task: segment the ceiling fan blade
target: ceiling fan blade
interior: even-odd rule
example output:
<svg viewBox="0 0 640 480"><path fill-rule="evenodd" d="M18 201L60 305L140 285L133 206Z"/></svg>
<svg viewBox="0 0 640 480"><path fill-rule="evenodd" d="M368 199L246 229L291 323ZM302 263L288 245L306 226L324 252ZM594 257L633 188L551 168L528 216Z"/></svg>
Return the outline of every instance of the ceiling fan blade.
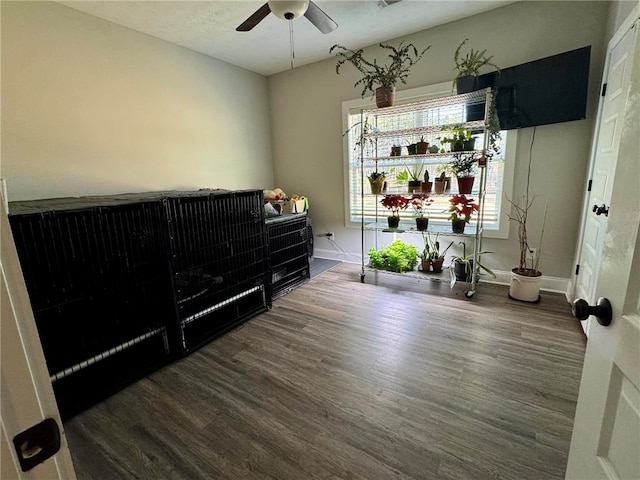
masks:
<svg viewBox="0 0 640 480"><path fill-rule="evenodd" d="M339 26L323 11L312 1L310 0L308 8L304 15L306 18L324 34L326 34L336 29Z"/></svg>
<svg viewBox="0 0 640 480"><path fill-rule="evenodd" d="M236 29L236 31L244 32L252 29L269 14L271 10L267 2L263 5L253 14L239 26Z"/></svg>

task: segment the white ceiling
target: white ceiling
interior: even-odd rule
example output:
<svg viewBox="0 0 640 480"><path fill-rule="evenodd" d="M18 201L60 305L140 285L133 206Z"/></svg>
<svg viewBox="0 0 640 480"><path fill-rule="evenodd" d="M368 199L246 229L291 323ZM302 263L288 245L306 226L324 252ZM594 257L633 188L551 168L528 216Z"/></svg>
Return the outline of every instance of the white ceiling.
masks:
<svg viewBox="0 0 640 480"><path fill-rule="evenodd" d="M289 23L270 14L250 32L238 32L234 29L266 2L264 0L208 1L110 1L59 1L64 5L227 62L264 75L270 75L290 69ZM322 34L304 16L293 21L296 67L329 58L329 49L336 43L355 49L385 41L503 6L514 1L498 0L439 1L423 0L405 0L381 9L379 0L353 0L333 1L316 0L316 4L338 24L338 28L329 34Z"/></svg>

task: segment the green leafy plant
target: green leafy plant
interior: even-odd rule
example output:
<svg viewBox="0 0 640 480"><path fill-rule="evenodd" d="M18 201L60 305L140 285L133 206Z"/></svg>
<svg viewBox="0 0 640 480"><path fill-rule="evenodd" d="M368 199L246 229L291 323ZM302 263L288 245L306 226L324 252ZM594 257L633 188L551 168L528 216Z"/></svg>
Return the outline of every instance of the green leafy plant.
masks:
<svg viewBox="0 0 640 480"><path fill-rule="evenodd" d="M467 76L478 76L480 69L486 66L490 66L499 71L499 67L491 62L494 56L487 56L487 50L485 49L481 51L470 48L466 54L462 54L461 50L465 44L470 39L463 40L454 53L454 68L457 72L457 75L454 81L454 86L459 78Z"/></svg>
<svg viewBox="0 0 640 480"><path fill-rule="evenodd" d="M417 165L413 165L410 167L405 163L407 178L408 180L409 178L413 181L420 181L421 175L422 177L422 172L424 167L423 164Z"/></svg>
<svg viewBox="0 0 640 480"><path fill-rule="evenodd" d="M464 177L473 176L475 173L475 166L477 161L475 153L467 154L458 153L453 155L453 159L448 163L447 168L452 174L458 177Z"/></svg>
<svg viewBox="0 0 640 480"><path fill-rule="evenodd" d="M396 240L382 250L376 250L375 248L371 248L368 253L370 262L370 267L397 272L404 272L413 270L418 262L418 252L415 246L405 243L400 240Z"/></svg>
<svg viewBox="0 0 640 480"><path fill-rule="evenodd" d="M368 178L373 181L379 180L381 178L386 178L386 174L384 171L380 172L375 171L368 175Z"/></svg>
<svg viewBox="0 0 640 480"><path fill-rule="evenodd" d="M462 256L457 256L455 255L451 257L450 274L451 275L450 288L453 288L457 280L455 272L454 264L464 265L465 279L468 282L472 280L474 264L474 254L466 255L466 245L464 241L459 242L463 250ZM495 273L490 269L478 261L475 265L475 268L482 269L494 278L496 278ZM482 251L478 255L493 253L488 251Z"/></svg>
<svg viewBox="0 0 640 480"><path fill-rule="evenodd" d="M423 232L423 238L424 246L423 250L420 255L422 261L444 258L446 253L453 244L453 240L441 253L440 250L440 244L438 240L438 234L436 234L434 240L431 239L431 235L427 232Z"/></svg>
<svg viewBox="0 0 640 480"><path fill-rule="evenodd" d="M339 58L335 68L338 75L344 63L350 63L364 76L355 83L354 87L362 86L361 98L365 96L368 90L373 94L375 90L375 85L390 88L394 88L398 82L405 84L412 66L419 61L428 50L430 46L419 52L413 44L401 42L397 48L391 45L380 43L379 46L390 51L388 56L390 63L383 65L378 64L377 60L369 61L363 57L363 49L352 50L337 44L333 45L330 50L330 54L336 50L335 56Z"/></svg>

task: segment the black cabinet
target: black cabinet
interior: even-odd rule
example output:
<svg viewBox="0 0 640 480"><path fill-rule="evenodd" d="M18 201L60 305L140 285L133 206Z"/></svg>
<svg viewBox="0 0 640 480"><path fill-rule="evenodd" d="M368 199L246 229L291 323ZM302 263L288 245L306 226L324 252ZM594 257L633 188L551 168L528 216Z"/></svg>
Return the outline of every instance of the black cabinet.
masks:
<svg viewBox="0 0 640 480"><path fill-rule="evenodd" d="M266 220L270 262L270 288L271 298L275 299L287 293L292 289L308 281L310 277L309 260L309 234L310 230L307 226L306 214L292 214L271 218Z"/></svg>

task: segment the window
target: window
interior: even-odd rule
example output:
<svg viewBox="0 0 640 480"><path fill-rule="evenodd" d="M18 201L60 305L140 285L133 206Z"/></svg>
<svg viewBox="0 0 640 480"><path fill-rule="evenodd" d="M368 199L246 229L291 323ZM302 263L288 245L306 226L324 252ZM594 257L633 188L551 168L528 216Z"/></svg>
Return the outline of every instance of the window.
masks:
<svg viewBox="0 0 640 480"><path fill-rule="evenodd" d="M387 212L379 203L380 198L372 195L361 195L363 187L369 194L369 185L367 179L362 183L360 164L361 144L362 108L373 108L369 101L357 100L343 103L345 130L345 152L346 196L349 200L346 209L348 225L359 226L364 212L365 222L374 220L375 216L386 216ZM407 146L404 138L383 137L374 142L365 140L362 146L364 157L364 177L376 170L375 158L389 155L393 145L402 147L402 156L397 159L387 159L378 163L377 170L387 173L387 193L408 193L407 181L398 179L398 174L409 169L420 173L421 181L425 170L429 172L430 182L439 176L453 158L450 153L425 157L407 155ZM502 131L500 143L501 151L488 162L485 201L484 231L487 237L507 238L508 222L502 211L504 203L504 192L511 193L516 138L516 131ZM464 103L442 107L436 111L399 113L392 118L386 117L383 125L366 124L368 128L379 128L383 131L405 129L444 124L454 125L466 121L466 109ZM451 83L402 92L405 103L451 95ZM449 195L437 195L432 193L433 203L428 210L431 225L448 224ZM444 133L437 131L423 138L432 146L442 147L439 137ZM457 182L454 176L449 183L449 191L457 193ZM409 209L401 213L402 217L411 218L416 214ZM471 197L476 198L479 183L477 179ZM477 142L482 142L482 134L476 134ZM413 141L421 140L417 134Z"/></svg>

